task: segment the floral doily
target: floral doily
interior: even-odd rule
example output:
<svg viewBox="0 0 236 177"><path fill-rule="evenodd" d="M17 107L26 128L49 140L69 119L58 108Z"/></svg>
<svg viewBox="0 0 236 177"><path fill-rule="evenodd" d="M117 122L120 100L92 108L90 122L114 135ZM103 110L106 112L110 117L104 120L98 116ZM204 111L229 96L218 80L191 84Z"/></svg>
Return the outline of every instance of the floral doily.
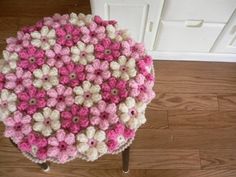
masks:
<svg viewBox="0 0 236 177"><path fill-rule="evenodd" d="M0 117L5 125L5 136L11 138L25 156L38 163L49 161L60 163L67 162L78 157L88 161L93 161L105 154L111 154L118 153L131 144L137 129L146 122L145 113L146 105L156 96L153 91L154 79L152 58L147 55L143 45L134 41L125 30L119 29L116 21L106 21L97 16L71 13L63 15L56 14L52 17L45 17L33 26L25 27L17 32L17 37L11 37L6 40L7 44L6 48L3 52L3 65L0 75Z"/></svg>

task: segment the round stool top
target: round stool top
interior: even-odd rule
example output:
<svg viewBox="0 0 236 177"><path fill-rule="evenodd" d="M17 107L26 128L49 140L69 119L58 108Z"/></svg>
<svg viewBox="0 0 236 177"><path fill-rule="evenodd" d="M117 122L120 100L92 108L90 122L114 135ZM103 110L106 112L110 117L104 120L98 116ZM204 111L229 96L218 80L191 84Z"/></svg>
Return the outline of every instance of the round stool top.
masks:
<svg viewBox="0 0 236 177"><path fill-rule="evenodd" d="M93 161L105 154L112 154L120 152L130 145L135 135L136 130L146 121L145 110L148 103L154 98L155 94L152 89L154 84L154 79L152 58L147 55L143 45L134 41L125 30L119 29L116 21L106 21L97 16L71 13L63 15L56 14L52 17L45 17L33 26L25 27L18 31L16 37L11 37L6 40L7 44L6 48L3 52L3 65L0 75L0 116L5 126L4 135L12 140L26 157L37 163L48 161L59 163L65 163L77 157L89 161Z"/></svg>

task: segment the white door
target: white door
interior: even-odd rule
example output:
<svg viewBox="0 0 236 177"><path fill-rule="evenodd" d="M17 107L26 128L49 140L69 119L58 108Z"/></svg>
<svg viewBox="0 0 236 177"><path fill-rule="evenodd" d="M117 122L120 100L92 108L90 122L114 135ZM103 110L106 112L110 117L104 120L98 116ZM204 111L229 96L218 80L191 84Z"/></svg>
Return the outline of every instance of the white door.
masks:
<svg viewBox="0 0 236 177"><path fill-rule="evenodd" d="M98 15L107 20L113 19L118 21L120 28L127 29L133 38L138 42L143 42L148 50L152 50L155 39L157 29L162 7L164 0L108 0L91 0L91 6L93 15Z"/></svg>

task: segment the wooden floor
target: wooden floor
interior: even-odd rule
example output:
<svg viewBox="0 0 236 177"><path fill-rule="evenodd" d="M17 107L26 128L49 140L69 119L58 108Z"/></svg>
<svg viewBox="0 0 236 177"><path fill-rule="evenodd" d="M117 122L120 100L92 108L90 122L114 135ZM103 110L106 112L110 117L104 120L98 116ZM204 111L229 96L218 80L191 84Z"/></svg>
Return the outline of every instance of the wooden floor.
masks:
<svg viewBox="0 0 236 177"><path fill-rule="evenodd" d="M37 166L25 158L10 144L9 140L0 135L0 177L101 177L118 177L122 176L139 177L236 177L236 84L236 64L226 63L188 62L161 61L155 63L156 81L155 86L155 90L158 95L149 106L146 114L148 121L138 132L131 149L130 174L122 174L121 169L121 155L107 155L92 163L85 162L78 159L64 165L60 165L52 164L50 172L46 174L40 170ZM42 0L38 1L20 0L0 0L0 51L5 47L4 40L7 36L15 34L16 30L23 25L30 24L44 16L53 14L55 12L66 13L71 11L89 13L90 10L88 1L76 0L56 0ZM3 134L3 126L1 123L0 128L0 133Z"/></svg>

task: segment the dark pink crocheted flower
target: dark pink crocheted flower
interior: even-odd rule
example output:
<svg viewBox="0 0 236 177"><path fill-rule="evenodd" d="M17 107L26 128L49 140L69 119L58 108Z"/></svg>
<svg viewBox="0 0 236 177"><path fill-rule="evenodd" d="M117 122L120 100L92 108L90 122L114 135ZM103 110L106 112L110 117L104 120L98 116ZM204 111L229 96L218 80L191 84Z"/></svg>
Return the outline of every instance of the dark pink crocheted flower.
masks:
<svg viewBox="0 0 236 177"><path fill-rule="evenodd" d="M100 43L96 44L95 49L95 54L96 58L104 60L110 61L118 59L118 58L121 54L120 50L121 48L121 46L119 42L110 41L112 40L109 38L104 38Z"/></svg>
<svg viewBox="0 0 236 177"><path fill-rule="evenodd" d="M62 127L68 130L73 133L78 133L83 127L83 129L88 127L89 125L89 121L88 117L89 113L89 109L86 107L79 106L75 104L73 105L72 105L68 111L65 111L61 113L62 121Z"/></svg>
<svg viewBox="0 0 236 177"><path fill-rule="evenodd" d="M140 73L145 76L146 79L150 81L154 81L154 74L149 71L151 65L149 59L148 59L149 57L146 58L142 59L141 59L137 61L137 65L139 70L139 74Z"/></svg>
<svg viewBox="0 0 236 177"><path fill-rule="evenodd" d="M72 62L69 63L59 69L60 78L59 79L61 84L64 84L71 87L74 87L78 85L84 81L85 79L84 67L83 65L79 65Z"/></svg>
<svg viewBox="0 0 236 177"><path fill-rule="evenodd" d="M6 78L5 80L5 75L1 73L0 74L0 92L2 90L5 84Z"/></svg>
<svg viewBox="0 0 236 177"><path fill-rule="evenodd" d="M48 142L47 144L47 139L41 135L38 134L34 132L31 132L26 136L20 144L18 144L19 149L23 152L31 153L34 156L41 160L45 160L47 157L47 148Z"/></svg>
<svg viewBox="0 0 236 177"><path fill-rule="evenodd" d="M56 29L57 39L57 43L63 46L67 46L70 47L77 43L79 41L81 33L80 35L80 29L77 27L71 24L67 24L64 26Z"/></svg>
<svg viewBox="0 0 236 177"><path fill-rule="evenodd" d="M99 25L107 27L105 26L109 25L113 25L117 24L117 21L113 20L104 20L99 16L94 16L94 21Z"/></svg>
<svg viewBox="0 0 236 177"><path fill-rule="evenodd" d="M31 72L43 65L45 62L45 55L44 51L35 47L31 46L28 47L24 49L19 52L20 59L18 63L18 66L24 69L30 70Z"/></svg>
<svg viewBox="0 0 236 177"><path fill-rule="evenodd" d="M39 90L37 89L33 86L32 86L25 90L26 91L21 92L17 95L19 100L18 106L17 106L20 111L25 111L29 114L31 114L35 113L38 109L43 108L46 106L46 91L44 90Z"/></svg>
<svg viewBox="0 0 236 177"><path fill-rule="evenodd" d="M112 103L118 103L124 100L128 95L128 93L126 81L114 78L115 77L113 77L109 79L108 82L102 84L101 89L102 87L102 96L104 100L109 102Z"/></svg>

